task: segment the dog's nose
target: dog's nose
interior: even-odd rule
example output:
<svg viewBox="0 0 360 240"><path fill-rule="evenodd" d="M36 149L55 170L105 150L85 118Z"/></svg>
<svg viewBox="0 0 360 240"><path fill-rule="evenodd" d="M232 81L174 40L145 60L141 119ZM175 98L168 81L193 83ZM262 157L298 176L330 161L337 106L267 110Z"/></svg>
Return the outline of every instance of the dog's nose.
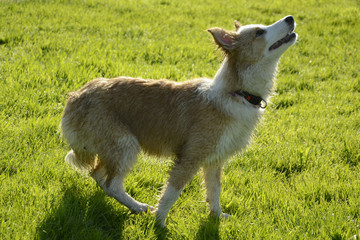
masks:
<svg viewBox="0 0 360 240"><path fill-rule="evenodd" d="M292 25L294 23L294 19L293 16L289 15L291 16L287 16L285 19L285 22L289 24L290 25Z"/></svg>

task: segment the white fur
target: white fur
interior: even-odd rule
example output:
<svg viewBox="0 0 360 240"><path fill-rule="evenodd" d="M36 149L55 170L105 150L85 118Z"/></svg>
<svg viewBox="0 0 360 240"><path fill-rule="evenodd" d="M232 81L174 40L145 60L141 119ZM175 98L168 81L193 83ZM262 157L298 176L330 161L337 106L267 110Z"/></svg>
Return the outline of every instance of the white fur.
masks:
<svg viewBox="0 0 360 240"><path fill-rule="evenodd" d="M210 210L213 215L217 217L221 215L222 214L222 210L221 208L219 198L220 200L221 187L220 180L220 176L218 176L219 178L218 180L217 175L221 170L221 165L215 166L207 165L203 167L204 173L205 183L207 194L207 202L209 202Z"/></svg>
<svg viewBox="0 0 360 240"><path fill-rule="evenodd" d="M132 212L136 212L137 213L146 211L151 210L155 209L154 208L146 204L137 201L125 192L124 185L124 176L118 175L113 178L109 186L106 186L105 181L106 183L106 172L104 168L100 168L95 171L92 175L92 176L101 188L110 196L114 198L122 204L128 207Z"/></svg>
<svg viewBox="0 0 360 240"><path fill-rule="evenodd" d="M286 36L289 32L289 25L285 21L286 17L268 26L254 24L241 27L237 32L245 31L252 28L260 28L266 31L265 37L266 45L264 52L263 51L264 56L262 60L256 64L251 66L244 71L238 71L239 78L243 80L244 88L248 91L254 94L257 94L267 100L270 95L273 84L273 80L276 73L278 62L281 56L294 42L292 41L282 45L278 49L270 51L269 49L271 45L272 45L282 38ZM294 22L294 28L297 26Z"/></svg>
<svg viewBox="0 0 360 240"><path fill-rule="evenodd" d="M267 44L266 49L268 50L272 44L276 42L280 39L286 36L289 32L289 26L285 21L286 17L282 19L269 26L265 27L266 32L267 32L265 36L266 38ZM269 55L273 55L275 58L279 58L287 49L290 46L295 42L291 41L285 44L284 44L275 51L270 51ZM296 28L296 24L294 21L294 28Z"/></svg>
<svg viewBox="0 0 360 240"><path fill-rule="evenodd" d="M279 58L275 58L265 61L264 59L256 64L248 68L244 71L238 71L239 78L243 79L244 89L254 94L261 96L264 100L268 101L273 85L273 81L275 74L276 76L278 62Z"/></svg>
<svg viewBox="0 0 360 240"><path fill-rule="evenodd" d="M69 151L65 157L65 162L79 169L83 169L83 166L78 164L78 163L77 159L73 150L72 150L70 151Z"/></svg>
<svg viewBox="0 0 360 240"><path fill-rule="evenodd" d="M118 171L125 174L128 173L135 163L136 163L137 159L137 154L140 152L141 148L140 144L137 139L136 137L131 134L127 134L119 138L117 144L123 148L121 149L126 149L126 151L123 151L116 157L120 158L121 156L122 160L120 162L122 163L118 165Z"/></svg>
<svg viewBox="0 0 360 240"><path fill-rule="evenodd" d="M158 222L161 227L165 227L165 219L169 211L180 195L182 191L182 189L179 190L174 187L170 184L168 184L164 193L159 202L158 207L156 211L156 218Z"/></svg>
<svg viewBox="0 0 360 240"><path fill-rule="evenodd" d="M209 156L206 160L208 164L225 160L235 152L245 148L251 138L251 134L255 127L262 113L262 109L254 106L241 97L233 96L228 92L224 92L223 79L228 67L227 62L226 60L218 71L213 81L207 80L197 89L204 97L206 99L211 102L226 114L234 119L226 128L217 145L216 150L214 155Z"/></svg>
<svg viewBox="0 0 360 240"><path fill-rule="evenodd" d="M263 112L261 108L254 106L243 98L238 96L233 96L228 92L224 91L226 82L225 78L229 71L228 60L226 57L215 76L213 81L209 80L205 81L197 90L209 101L222 110L229 116L233 117L234 121L226 128L216 148L215 154L207 158L207 164L216 161L221 161L221 159L226 159L235 152L245 148L251 138L251 135ZM266 46L263 53L263 59L242 71L238 71L238 78L242 80L243 88L252 93L261 96L266 102L269 99L273 85L273 81L276 75L278 62L281 55L293 42L287 43L275 50L269 51L270 46L289 33L289 25L285 22L284 18L269 26L257 25L249 25L239 28L238 33L245 31L251 28L261 28L266 30L265 38L266 42Z"/></svg>

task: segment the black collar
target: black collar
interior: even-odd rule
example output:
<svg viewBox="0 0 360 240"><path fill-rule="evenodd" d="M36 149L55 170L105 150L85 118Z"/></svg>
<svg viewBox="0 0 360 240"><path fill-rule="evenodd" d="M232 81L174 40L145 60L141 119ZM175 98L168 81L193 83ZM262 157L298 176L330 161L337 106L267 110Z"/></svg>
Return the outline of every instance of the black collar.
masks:
<svg viewBox="0 0 360 240"><path fill-rule="evenodd" d="M245 91L237 90L238 91L230 92L230 93L233 97L236 94L243 97L250 103L263 109L267 107L267 102L259 96L253 95Z"/></svg>

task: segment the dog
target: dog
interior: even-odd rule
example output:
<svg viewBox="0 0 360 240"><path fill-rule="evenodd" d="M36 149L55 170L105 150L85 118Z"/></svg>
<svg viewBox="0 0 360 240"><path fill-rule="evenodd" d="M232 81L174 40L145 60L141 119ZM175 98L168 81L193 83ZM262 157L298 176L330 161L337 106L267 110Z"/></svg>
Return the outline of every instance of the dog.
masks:
<svg viewBox="0 0 360 240"><path fill-rule="evenodd" d="M242 26L235 20L236 31L228 31L217 27L208 29L218 47L224 52L224 59L220 68L213 79L202 78L181 82L165 80L149 80L137 78L121 77L110 79L101 78L90 81L79 90L69 94L61 122L62 133L72 149L65 157L66 161L80 169L89 171L90 175L107 194L136 213L150 211L155 212L157 222L164 228L167 214L180 195L185 186L199 170L203 169L206 192L206 199L209 204L210 212L213 216L227 218L228 214L222 212L219 200L220 194L220 180L223 165L230 156L246 147L270 97L278 62L281 56L297 39L297 35L294 31L296 25L293 16L287 16L269 26L259 25ZM125 192L124 179L134 165L141 150L151 155L160 156L173 156L174 162L164 191L156 208L137 201Z"/></svg>

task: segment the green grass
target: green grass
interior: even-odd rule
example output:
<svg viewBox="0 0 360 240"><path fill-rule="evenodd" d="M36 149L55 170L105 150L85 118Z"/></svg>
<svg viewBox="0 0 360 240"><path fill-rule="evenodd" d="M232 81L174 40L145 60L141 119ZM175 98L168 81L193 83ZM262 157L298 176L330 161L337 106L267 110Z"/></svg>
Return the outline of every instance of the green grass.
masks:
<svg viewBox="0 0 360 240"><path fill-rule="evenodd" d="M146 238L195 239L350 239L360 235L360 113L359 1L344 0L340 3L334 0L280 1L190 1L148 0L138 1L96 0L0 1L0 239L142 239ZM193 179L170 212L167 231L157 230L152 214L131 215L127 209L105 195L92 179L79 174L64 163L64 157L69 148L61 139L58 128L67 93L76 89L95 77L136 76L147 78L166 78L180 81L201 76L212 77L220 65L221 54L217 52L206 29L215 26L232 29L234 18L245 24L256 23L269 24L289 14L294 16L298 24L299 42L285 53L281 60L275 94L262 122L257 129L252 145L243 153L232 158L224 169L221 203L224 211L234 216L227 221L209 218L200 173ZM158 160L140 155L139 162L126 181L127 191L139 200L154 205L166 179L170 164L169 160Z"/></svg>

